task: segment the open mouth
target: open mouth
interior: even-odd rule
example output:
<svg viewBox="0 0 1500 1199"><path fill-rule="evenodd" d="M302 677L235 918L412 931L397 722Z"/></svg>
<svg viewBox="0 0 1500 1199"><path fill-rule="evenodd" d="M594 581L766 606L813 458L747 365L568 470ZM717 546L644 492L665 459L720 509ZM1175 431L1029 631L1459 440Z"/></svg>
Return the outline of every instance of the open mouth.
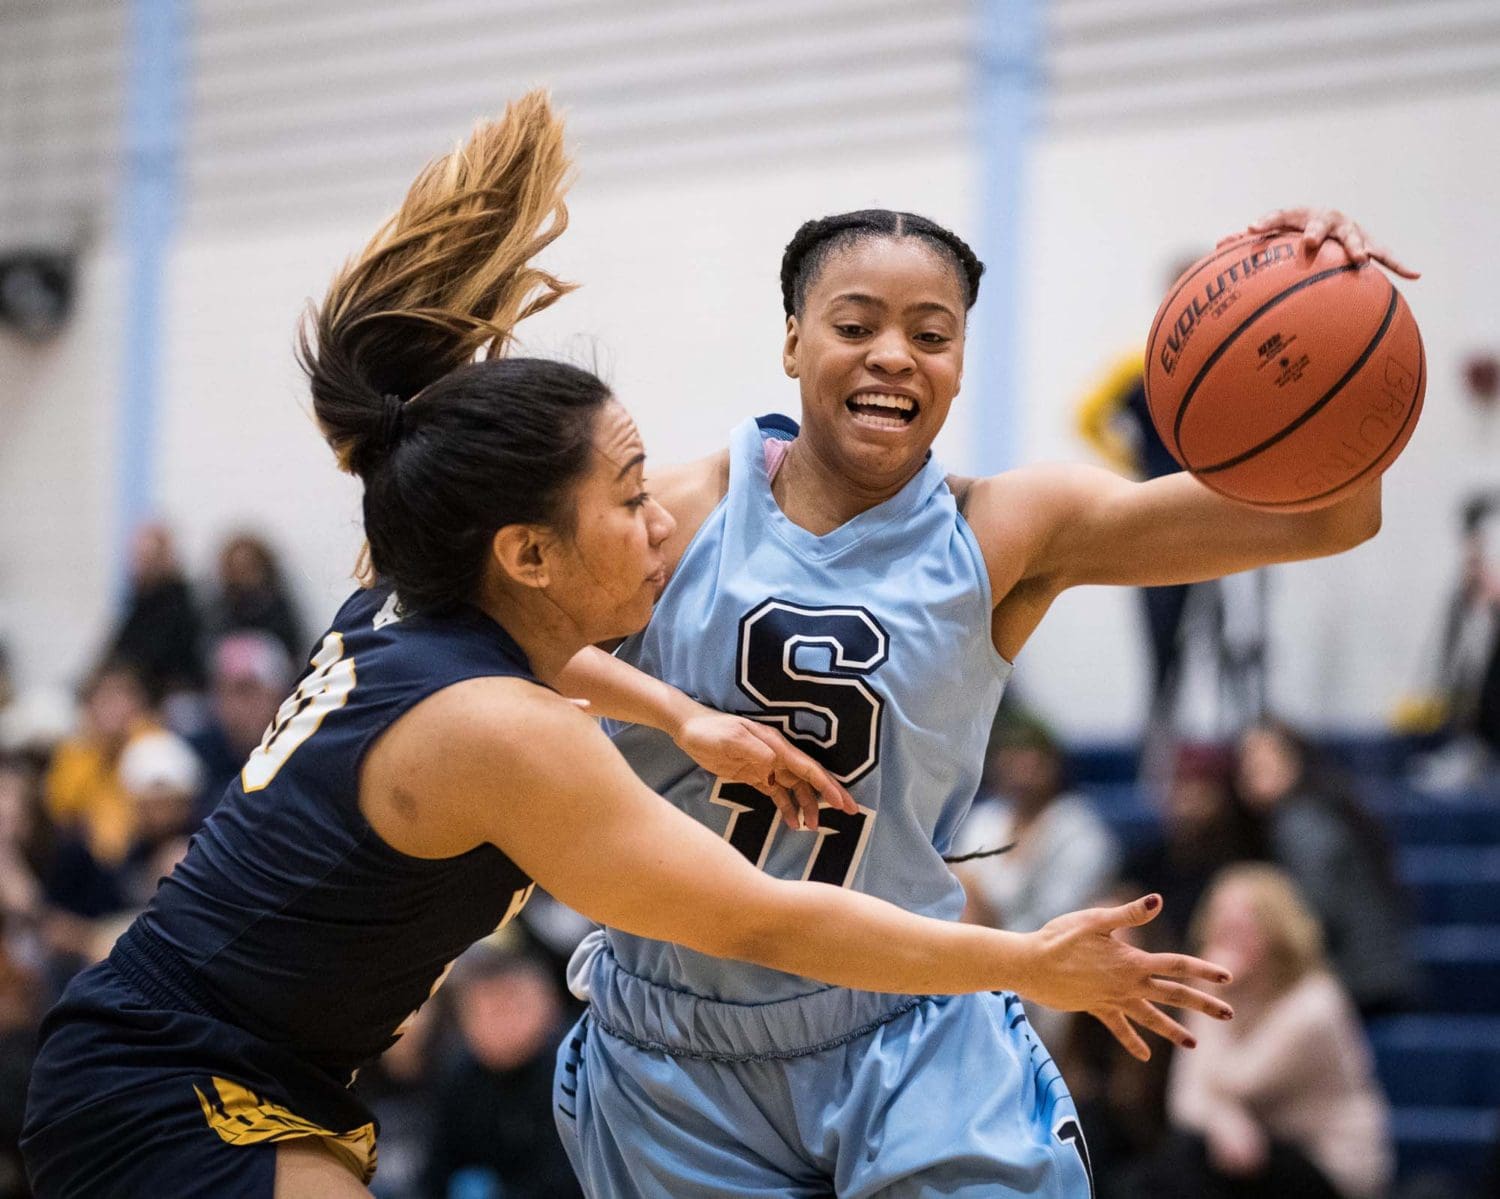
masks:
<svg viewBox="0 0 1500 1199"><path fill-rule="evenodd" d="M868 390L856 393L846 400L846 407L860 423L876 428L898 429L909 425L918 413L918 403L908 396L887 392Z"/></svg>

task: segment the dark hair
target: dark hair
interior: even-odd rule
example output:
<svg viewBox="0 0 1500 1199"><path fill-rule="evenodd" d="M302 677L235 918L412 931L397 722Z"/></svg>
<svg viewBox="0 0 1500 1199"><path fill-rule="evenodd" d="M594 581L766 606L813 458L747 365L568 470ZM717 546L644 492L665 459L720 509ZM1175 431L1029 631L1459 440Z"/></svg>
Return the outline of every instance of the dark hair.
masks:
<svg viewBox="0 0 1500 1199"><path fill-rule="evenodd" d="M804 307L808 288L834 253L866 239L914 237L921 238L948 260L963 279L965 290L965 307L971 309L977 298L984 265L965 242L949 230L919 215L884 209L868 209L829 216L803 223L784 251L781 269L781 285L784 310L787 316L800 315Z"/></svg>
<svg viewBox="0 0 1500 1199"><path fill-rule="evenodd" d="M403 611L434 611L472 601L478 591L494 531L513 523L571 524L564 500L588 466L594 418L611 393L595 375L561 362L503 356L517 322L560 299L571 287L529 263L567 227L564 197L569 170L560 122L539 90L510 105L501 120L481 124L466 143L419 174L401 206L360 255L341 271L301 336L298 354L310 379L315 415L341 466L364 481L363 513L371 568L395 587Z"/></svg>
<svg viewBox="0 0 1500 1199"><path fill-rule="evenodd" d="M1397 871L1390 839L1382 825L1361 800L1352 773L1338 765L1305 734L1285 720L1275 717L1265 717L1251 725L1248 732L1259 731L1273 736L1296 763L1296 774L1288 794L1301 797L1307 802L1315 804L1342 824L1359 850L1372 865L1386 890L1405 899L1405 892Z"/></svg>

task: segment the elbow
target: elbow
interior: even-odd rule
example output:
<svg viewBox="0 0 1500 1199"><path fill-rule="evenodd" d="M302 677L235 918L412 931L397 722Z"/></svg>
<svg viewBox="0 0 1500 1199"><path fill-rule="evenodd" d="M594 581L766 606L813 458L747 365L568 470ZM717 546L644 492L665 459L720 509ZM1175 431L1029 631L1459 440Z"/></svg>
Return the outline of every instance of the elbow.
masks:
<svg viewBox="0 0 1500 1199"><path fill-rule="evenodd" d="M1377 484L1347 501L1324 511L1325 519L1319 540L1322 554L1336 554L1350 550L1371 540L1378 534L1382 526L1381 487Z"/></svg>
<svg viewBox="0 0 1500 1199"><path fill-rule="evenodd" d="M1378 487L1373 490L1372 501L1365 504L1353 524L1347 548L1353 548L1374 538L1381 530L1383 519L1383 511L1380 499L1380 491Z"/></svg>

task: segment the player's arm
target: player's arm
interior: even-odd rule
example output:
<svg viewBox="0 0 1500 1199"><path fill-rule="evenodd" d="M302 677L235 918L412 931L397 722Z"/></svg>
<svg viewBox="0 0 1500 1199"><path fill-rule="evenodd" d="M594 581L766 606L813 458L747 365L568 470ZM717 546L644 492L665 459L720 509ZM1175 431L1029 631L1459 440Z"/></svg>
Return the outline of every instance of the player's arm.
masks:
<svg viewBox="0 0 1500 1199"><path fill-rule="evenodd" d="M715 777L751 785L773 799L789 828L817 829L820 801L854 815L858 808L851 796L828 772L772 728L741 716L723 713L695 701L675 687L657 679L595 647L586 647L571 659L554 682L564 695L586 700L590 714L654 728L667 733L684 753Z"/></svg>
<svg viewBox="0 0 1500 1199"><path fill-rule="evenodd" d="M550 893L591 918L624 931L845 986L879 991L922 994L1014 989L1055 1007L1093 1011L1136 1053L1146 1052L1129 1020L1182 1044L1187 1032L1155 1007L1159 1001L1220 1016L1227 1005L1179 980L1224 981L1221 968L1183 955L1148 955L1110 934L1153 918L1160 900L1150 896L1124 908L1076 913L1027 935L921 918L866 895L824 884L783 882L758 871L724 841L646 789L599 730L566 701L518 679L479 679L450 687L418 705L387 736L377 771L367 766L372 786L415 796L426 847L446 838L447 852L481 840L495 844Z"/></svg>
<svg viewBox="0 0 1500 1199"><path fill-rule="evenodd" d="M1195 582L1265 565L1325 556L1352 548L1375 535L1381 524L1381 485L1378 480L1339 503L1309 513L1279 513L1252 508L1224 498L1185 473L1142 482L1127 481L1103 469L1081 465L1041 465L1017 469L970 485L964 510L987 560L996 604L995 632L998 648L1009 657L1019 649L1054 600L1064 589L1087 584L1150 586Z"/></svg>

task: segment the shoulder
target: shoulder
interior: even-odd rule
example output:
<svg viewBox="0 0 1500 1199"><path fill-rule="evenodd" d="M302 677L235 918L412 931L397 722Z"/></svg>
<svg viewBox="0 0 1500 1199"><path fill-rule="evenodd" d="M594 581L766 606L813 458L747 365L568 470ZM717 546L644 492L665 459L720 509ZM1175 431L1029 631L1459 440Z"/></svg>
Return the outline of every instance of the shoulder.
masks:
<svg viewBox="0 0 1500 1199"><path fill-rule="evenodd" d="M669 573L674 570L684 551L707 519L728 492L731 453L727 449L683 465L652 470L646 483L652 495L673 516L677 527L664 546Z"/></svg>
<svg viewBox="0 0 1500 1199"><path fill-rule="evenodd" d="M537 783L568 764L576 766L591 736L603 740L594 723L576 707L540 683L518 677L484 676L457 681L427 696L394 722L372 749L362 771L361 800L371 823L397 848L424 856L448 856L484 840L489 807L520 793L541 793Z"/></svg>
<svg viewBox="0 0 1500 1199"><path fill-rule="evenodd" d="M558 731L577 732L577 722L591 723L572 705L543 684L520 676L487 675L467 678L442 687L413 706L391 730L412 743L413 753L438 765L461 767L478 756L493 759L494 755L525 750L538 735L544 738Z"/></svg>

